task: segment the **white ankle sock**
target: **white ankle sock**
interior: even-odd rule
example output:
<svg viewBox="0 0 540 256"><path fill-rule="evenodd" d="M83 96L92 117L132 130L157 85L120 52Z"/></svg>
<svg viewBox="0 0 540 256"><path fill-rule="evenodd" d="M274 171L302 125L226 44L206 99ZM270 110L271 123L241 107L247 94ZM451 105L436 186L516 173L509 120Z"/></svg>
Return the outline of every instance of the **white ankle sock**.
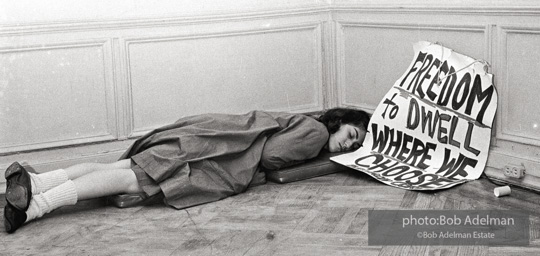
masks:
<svg viewBox="0 0 540 256"><path fill-rule="evenodd" d="M52 171L38 174L30 173L32 189L32 194L37 194L41 192L45 192L52 188L64 183L68 180L68 175L64 169L59 169Z"/></svg>
<svg viewBox="0 0 540 256"><path fill-rule="evenodd" d="M33 195L28 210L26 211L27 217L26 223L33 219L41 217L45 214L50 212L62 206L72 205L76 204L78 198L77 193L74 182L72 180L68 180L62 184L55 187L46 192Z"/></svg>

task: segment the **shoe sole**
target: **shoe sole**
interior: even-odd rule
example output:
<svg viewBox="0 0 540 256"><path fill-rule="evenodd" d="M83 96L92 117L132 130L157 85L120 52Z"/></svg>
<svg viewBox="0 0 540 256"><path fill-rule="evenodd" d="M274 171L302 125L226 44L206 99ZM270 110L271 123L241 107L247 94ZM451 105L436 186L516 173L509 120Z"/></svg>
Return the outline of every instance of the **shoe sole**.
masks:
<svg viewBox="0 0 540 256"><path fill-rule="evenodd" d="M18 162L14 162L6 169L5 176L6 180L7 180L12 176L17 173L18 170L20 169L24 169Z"/></svg>
<svg viewBox="0 0 540 256"><path fill-rule="evenodd" d="M9 213L8 212L8 208L7 205L4 209L4 224L6 232L11 233L15 231L13 229L12 231L12 226L7 217Z"/></svg>
<svg viewBox="0 0 540 256"><path fill-rule="evenodd" d="M4 211L4 226L7 233L12 233L22 226L23 226L26 221L27 215L23 212L18 210L14 207L9 204L5 206Z"/></svg>
<svg viewBox="0 0 540 256"><path fill-rule="evenodd" d="M8 203L9 203L18 210L22 211L26 211L30 202L29 194L27 190L22 186L16 185L18 186L12 186L11 183L10 178L18 174L23 176L26 171L19 163L16 162L9 166L5 173L5 176L7 183L6 195L5 196Z"/></svg>

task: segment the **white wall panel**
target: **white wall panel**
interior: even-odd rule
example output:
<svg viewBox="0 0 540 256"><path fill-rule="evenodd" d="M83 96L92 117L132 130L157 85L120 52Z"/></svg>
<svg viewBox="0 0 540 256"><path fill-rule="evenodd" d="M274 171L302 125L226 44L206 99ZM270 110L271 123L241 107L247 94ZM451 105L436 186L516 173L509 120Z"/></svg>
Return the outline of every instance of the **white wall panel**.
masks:
<svg viewBox="0 0 540 256"><path fill-rule="evenodd" d="M64 43L50 45L28 46L0 49L0 153L4 152L42 148L111 139L115 136L113 97L111 87L110 64L107 60L110 51L108 41Z"/></svg>
<svg viewBox="0 0 540 256"><path fill-rule="evenodd" d="M242 113L255 109L266 110L299 111L312 111L322 109L322 66L321 27L319 23L306 26L296 26L277 29L258 29L239 32L201 35L176 36L127 40L129 76L131 94L133 131L137 133L172 122L182 116L211 112Z"/></svg>
<svg viewBox="0 0 540 256"><path fill-rule="evenodd" d="M499 96L499 102L496 127L495 139L492 145L486 173L490 176L524 187L540 190L540 111L538 111L538 98L540 97L539 74L540 65L537 61L540 57L540 28L533 23L524 23L520 25L511 25L501 24L498 29L497 53L494 57L495 67L495 78ZM501 170L508 164L522 166L527 170L524 179L515 179L504 177Z"/></svg>
<svg viewBox="0 0 540 256"><path fill-rule="evenodd" d="M410 25L397 23L393 24L364 23L340 21L338 25L338 68L339 72L338 83L340 94L340 101L341 105L360 107L370 111L374 110L383 97L395 82L406 70L412 60L414 52L412 48L413 44L419 41L441 42L444 46L455 50L467 55L482 59L487 56L485 45L486 40L485 27L479 26L460 27L449 24L445 26L435 26L427 24L418 24Z"/></svg>
<svg viewBox="0 0 540 256"><path fill-rule="evenodd" d="M498 138L515 141L519 141L530 144L540 145L540 113L538 106L540 91L540 61L540 27L535 28L513 27L501 27L501 36L500 57L502 80L499 89L501 97L500 112L500 128L498 134Z"/></svg>

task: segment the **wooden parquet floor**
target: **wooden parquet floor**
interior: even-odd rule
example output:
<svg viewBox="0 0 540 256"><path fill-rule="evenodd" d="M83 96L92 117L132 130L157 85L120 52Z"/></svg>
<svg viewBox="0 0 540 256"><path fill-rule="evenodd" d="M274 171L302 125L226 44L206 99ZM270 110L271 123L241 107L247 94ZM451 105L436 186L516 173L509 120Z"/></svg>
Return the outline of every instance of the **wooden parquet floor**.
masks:
<svg viewBox="0 0 540 256"><path fill-rule="evenodd" d="M0 255L227 255L451 255L540 255L540 195L529 191L515 189L510 196L497 198L493 194L494 185L484 179L471 182L443 191L429 192L406 191L385 185L362 173L351 170L340 173L288 184L278 184L270 183L250 189L245 193L216 202L178 211L159 205L119 209L107 204L104 199L91 200L57 210L41 219L27 224L13 234L0 233ZM447 246L368 246L368 210L377 210L418 209L453 209L518 210L530 215L531 229L529 247ZM3 198L0 205L6 205Z"/></svg>

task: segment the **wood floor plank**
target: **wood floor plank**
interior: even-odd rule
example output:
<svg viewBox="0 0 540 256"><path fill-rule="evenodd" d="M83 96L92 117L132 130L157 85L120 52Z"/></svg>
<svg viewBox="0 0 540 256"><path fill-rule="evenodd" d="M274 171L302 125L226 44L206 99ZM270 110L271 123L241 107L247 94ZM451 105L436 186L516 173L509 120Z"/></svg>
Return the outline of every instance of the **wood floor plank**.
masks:
<svg viewBox="0 0 540 256"><path fill-rule="evenodd" d="M540 255L540 196L530 191L514 189L510 196L498 198L493 195L494 184L482 179L439 191L423 192L403 190L385 185L362 173L355 171L346 171L308 180L286 184L269 183L249 189L244 193L219 201L182 210L174 210L162 205L142 206L125 209L114 208L101 199L87 201L57 210L41 219L30 222L13 234L0 233L0 255L36 254L43 255L356 255L452 255ZM373 210L400 210L466 210L475 209L498 210L514 210L530 215L530 245L526 247L447 246L369 246L368 241L369 226L368 211ZM5 207L5 199L0 197L0 206ZM4 224L0 223L1 230Z"/></svg>
<svg viewBox="0 0 540 256"><path fill-rule="evenodd" d="M413 208L419 193L414 191L406 191L401 202L400 209L411 209Z"/></svg>

